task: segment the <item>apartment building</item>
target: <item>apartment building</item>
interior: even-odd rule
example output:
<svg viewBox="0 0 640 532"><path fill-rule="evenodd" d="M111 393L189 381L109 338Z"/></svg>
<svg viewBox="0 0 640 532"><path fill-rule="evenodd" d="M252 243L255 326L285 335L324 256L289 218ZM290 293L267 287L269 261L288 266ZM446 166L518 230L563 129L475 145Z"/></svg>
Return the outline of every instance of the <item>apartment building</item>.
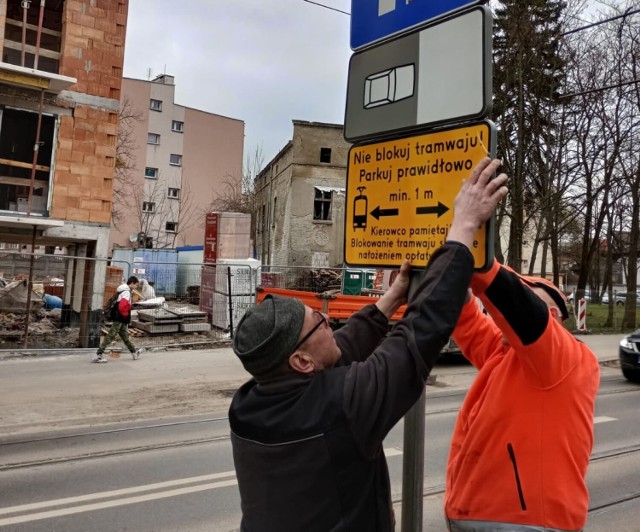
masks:
<svg viewBox="0 0 640 532"><path fill-rule="evenodd" d="M350 145L343 139L343 125L293 120L293 137L255 178L255 191L260 206L257 218L256 248L258 257L265 266L302 266L325 267L342 265L344 257L343 246L344 232L346 172Z"/></svg>
<svg viewBox="0 0 640 532"><path fill-rule="evenodd" d="M128 0L2 0L0 4L0 47L2 54L0 65L0 241L7 245L64 249L79 260L71 263L64 295L65 308L81 316L80 343L85 346L95 345L98 340L106 262L91 259L107 258L111 213L118 119L128 6Z"/></svg>
<svg viewBox="0 0 640 532"><path fill-rule="evenodd" d="M111 233L110 247L135 247L166 248L203 244L205 215L211 202L228 182L241 183L244 139L244 121L198 110L175 103L175 77L163 73L150 81L124 78L122 86L122 107L130 118L121 120L120 129L131 140L126 175L116 186L124 187L116 196L114 227Z"/></svg>

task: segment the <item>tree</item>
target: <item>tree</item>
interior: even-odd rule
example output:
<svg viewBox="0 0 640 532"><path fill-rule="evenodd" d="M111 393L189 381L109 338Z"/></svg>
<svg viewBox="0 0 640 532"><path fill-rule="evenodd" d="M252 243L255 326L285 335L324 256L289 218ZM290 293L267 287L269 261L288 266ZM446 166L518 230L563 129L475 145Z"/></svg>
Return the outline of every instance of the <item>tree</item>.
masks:
<svg viewBox="0 0 640 532"><path fill-rule="evenodd" d="M168 188L166 182L159 173L158 179L132 186L129 193L133 201L136 216L138 233L142 238L141 247L165 248L174 248L178 242L185 243L182 238L197 221L200 213L194 207L194 198L187 184L182 188Z"/></svg>
<svg viewBox="0 0 640 532"><path fill-rule="evenodd" d="M634 155L633 140L638 131L637 108L632 103L633 85L630 81L638 78L633 73L633 44L632 31L637 25L625 24L625 17L607 22L590 29L587 35L581 35L572 40L572 60L569 65L568 90L577 95L573 106L575 121L573 136L574 151L568 154L578 163L578 170L581 175L580 185L573 188L583 194L581 213L584 223L577 293L579 298L586 286L597 287L602 280L605 287L611 283L614 257L626 256L633 263L634 245L633 236L625 252L613 250L613 226L625 219L620 213L628 207L630 224L627 230L632 231L635 214L633 204L639 196L635 188L635 164L638 160L637 149ZM630 327L635 318L635 305L631 301L626 308L625 327ZM600 273L601 256L605 249L603 237L606 233L606 251L610 254L604 269L604 281ZM625 10L615 7L600 16L606 21L613 15L620 14ZM635 287L635 272L629 278L628 291Z"/></svg>
<svg viewBox="0 0 640 532"><path fill-rule="evenodd" d="M121 103L119 113L119 123L116 141L116 159L113 188L112 209L112 225L119 230L119 225L123 219L123 212L133 209L131 191L135 183L132 173L136 170L134 129L137 122L142 121L142 113L134 108L129 99L125 97Z"/></svg>
<svg viewBox="0 0 640 532"><path fill-rule="evenodd" d="M540 0L529 2L514 0L505 0L495 9L494 56L494 114L498 128L498 139L499 151L504 161L504 167L510 177L509 183L510 191L506 212L509 223L509 239L506 262L517 271L522 271L522 240L525 233L525 211L532 212L539 208L536 202L540 188L549 188L550 173L548 166L553 160L531 157L534 146L542 142L546 147L552 143L554 125L549 120L548 106L553 105L559 93L564 74L564 60L560 54L561 17L565 2L550 0ZM535 177L542 177L544 182L533 183Z"/></svg>
<svg viewBox="0 0 640 532"><path fill-rule="evenodd" d="M252 154L247 156L244 172L241 178L230 175L225 177L220 188L212 191L214 197L209 206L209 212L237 212L251 215L251 223L250 236L255 247L257 228L258 198L255 191L254 180L261 170L264 158L261 147L257 146Z"/></svg>

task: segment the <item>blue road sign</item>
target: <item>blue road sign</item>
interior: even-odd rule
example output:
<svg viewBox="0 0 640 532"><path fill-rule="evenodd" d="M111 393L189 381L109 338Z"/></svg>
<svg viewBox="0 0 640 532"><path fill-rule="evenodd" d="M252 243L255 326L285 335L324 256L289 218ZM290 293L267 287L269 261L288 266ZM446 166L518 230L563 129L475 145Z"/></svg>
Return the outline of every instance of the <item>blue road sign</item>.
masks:
<svg viewBox="0 0 640 532"><path fill-rule="evenodd" d="M461 9L486 2L486 0L352 0L351 17L351 49L356 50L419 25L425 22L451 13Z"/></svg>

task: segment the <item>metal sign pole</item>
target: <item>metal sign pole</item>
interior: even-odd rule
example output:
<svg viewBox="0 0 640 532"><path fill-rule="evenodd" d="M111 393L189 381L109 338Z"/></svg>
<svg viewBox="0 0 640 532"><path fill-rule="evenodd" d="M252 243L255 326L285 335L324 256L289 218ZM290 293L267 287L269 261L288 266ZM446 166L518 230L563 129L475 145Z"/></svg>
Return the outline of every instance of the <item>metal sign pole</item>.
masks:
<svg viewBox="0 0 640 532"><path fill-rule="evenodd" d="M404 418L403 468L402 503L401 532L421 532L423 523L423 495L424 473L424 448L426 391L423 390L418 400L407 413ZM412 272L409 287L409 300L412 300L424 274L423 270Z"/></svg>
<svg viewBox="0 0 640 532"><path fill-rule="evenodd" d="M424 471L424 439L426 395L424 390L418 400L404 417L403 472L402 503L401 532L422 532L423 518L423 493Z"/></svg>

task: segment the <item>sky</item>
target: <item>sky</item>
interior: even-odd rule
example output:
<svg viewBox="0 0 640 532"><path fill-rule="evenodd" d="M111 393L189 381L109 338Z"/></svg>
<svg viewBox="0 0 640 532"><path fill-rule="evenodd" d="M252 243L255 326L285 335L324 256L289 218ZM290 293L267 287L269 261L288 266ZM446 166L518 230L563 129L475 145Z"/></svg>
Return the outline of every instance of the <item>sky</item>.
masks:
<svg viewBox="0 0 640 532"><path fill-rule="evenodd" d="M280 0L130 0L123 75L130 78L149 79L164 73L175 76L177 104L245 121L244 164L260 150L263 168L293 136L292 119L343 124L349 60L352 54L350 47L350 16L338 11L351 12L351 0ZM589 0L587 4L597 5L603 0ZM318 2L336 10L320 7Z"/></svg>
<svg viewBox="0 0 640 532"><path fill-rule="evenodd" d="M150 79L164 73L175 76L177 104L244 121L245 125L244 162L261 149L264 167L292 137L292 120L301 120L343 124L349 59L350 16L300 0L130 0L129 7L124 67L125 78ZM324 4L345 12L350 12L350 0L320 0Z"/></svg>

